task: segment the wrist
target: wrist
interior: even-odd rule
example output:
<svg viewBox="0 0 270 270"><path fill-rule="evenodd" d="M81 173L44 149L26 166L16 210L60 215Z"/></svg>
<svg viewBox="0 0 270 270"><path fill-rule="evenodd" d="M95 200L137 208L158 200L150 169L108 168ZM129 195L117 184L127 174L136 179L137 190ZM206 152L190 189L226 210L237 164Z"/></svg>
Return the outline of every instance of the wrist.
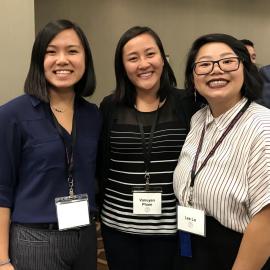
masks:
<svg viewBox="0 0 270 270"><path fill-rule="evenodd" d="M0 260L0 267L6 265L10 263L10 258L9 258L5 260Z"/></svg>

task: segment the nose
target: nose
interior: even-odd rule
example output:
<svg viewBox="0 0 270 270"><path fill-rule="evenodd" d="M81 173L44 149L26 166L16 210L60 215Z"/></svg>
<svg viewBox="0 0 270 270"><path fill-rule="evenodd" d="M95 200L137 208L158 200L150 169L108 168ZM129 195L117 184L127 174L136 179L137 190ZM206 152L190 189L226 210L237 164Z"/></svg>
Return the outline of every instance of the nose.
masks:
<svg viewBox="0 0 270 270"><path fill-rule="evenodd" d="M211 73L211 74L214 73L224 73L224 72L220 67L218 62L215 62L213 65L213 69Z"/></svg>
<svg viewBox="0 0 270 270"><path fill-rule="evenodd" d="M64 65L68 64L68 59L67 55L63 52L60 52L57 56L57 61L56 61L58 65Z"/></svg>
<svg viewBox="0 0 270 270"><path fill-rule="evenodd" d="M150 65L150 64L147 58L143 57L141 57L139 62L139 66L137 66L141 69L145 69L149 67Z"/></svg>

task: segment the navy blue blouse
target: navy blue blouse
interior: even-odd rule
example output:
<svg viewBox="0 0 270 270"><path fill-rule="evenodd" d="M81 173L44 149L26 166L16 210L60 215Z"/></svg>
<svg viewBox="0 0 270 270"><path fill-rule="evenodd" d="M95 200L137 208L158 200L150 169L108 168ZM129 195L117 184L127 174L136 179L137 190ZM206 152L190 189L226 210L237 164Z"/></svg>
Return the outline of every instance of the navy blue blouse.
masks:
<svg viewBox="0 0 270 270"><path fill-rule="evenodd" d="M0 107L0 207L7 207L12 209L12 222L29 223L48 223L57 221L56 214L55 201L55 197L68 196L68 191L67 174L64 144L54 124L49 105L32 96L26 95L22 95ZM91 210L95 209L95 180L96 158L101 122L101 118L96 105L92 104L81 98L76 98L76 142L74 148L74 168L75 190L76 194L87 193L89 197L89 203Z"/></svg>

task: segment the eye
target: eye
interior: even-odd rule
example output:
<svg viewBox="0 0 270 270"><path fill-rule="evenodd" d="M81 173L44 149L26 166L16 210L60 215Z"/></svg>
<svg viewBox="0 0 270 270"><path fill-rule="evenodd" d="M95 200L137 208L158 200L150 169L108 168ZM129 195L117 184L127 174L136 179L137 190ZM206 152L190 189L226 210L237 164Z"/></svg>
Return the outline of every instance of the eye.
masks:
<svg viewBox="0 0 270 270"><path fill-rule="evenodd" d="M133 57L129 57L127 60L131 62L136 62L138 58L139 57L134 56Z"/></svg>
<svg viewBox="0 0 270 270"><path fill-rule="evenodd" d="M78 50L72 49L70 51L69 49L69 54L77 54L78 52Z"/></svg>
<svg viewBox="0 0 270 270"><path fill-rule="evenodd" d="M206 68L212 65L212 62L199 62L198 64L197 62L197 67L202 68Z"/></svg>
<svg viewBox="0 0 270 270"><path fill-rule="evenodd" d="M155 52L151 51L147 53L146 56L149 57L153 57L155 54Z"/></svg>
<svg viewBox="0 0 270 270"><path fill-rule="evenodd" d="M237 59L235 58L227 58L225 59L224 60L223 58L222 63L227 65L236 63L237 61Z"/></svg>
<svg viewBox="0 0 270 270"><path fill-rule="evenodd" d="M55 50L51 49L47 49L46 52L46 54L51 55L53 55L57 52Z"/></svg>

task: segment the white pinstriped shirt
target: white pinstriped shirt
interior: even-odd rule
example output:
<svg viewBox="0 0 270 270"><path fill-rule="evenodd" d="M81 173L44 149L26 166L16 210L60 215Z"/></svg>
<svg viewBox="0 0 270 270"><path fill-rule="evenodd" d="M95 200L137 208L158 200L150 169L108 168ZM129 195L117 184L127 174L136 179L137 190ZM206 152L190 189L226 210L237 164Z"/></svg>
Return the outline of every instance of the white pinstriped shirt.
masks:
<svg viewBox="0 0 270 270"><path fill-rule="evenodd" d="M270 110L254 102L253 101L246 111L227 135L212 157L211 157L206 165L198 174L195 179L194 192L193 197L194 207L198 209L205 210L206 214L213 217L226 227L239 232L244 232L252 217L262 209L266 205L270 204ZM188 135L179 158L178 164L174 172L174 190L180 204L186 206L190 190L189 187L191 179L191 171L201 135L202 130L205 124L206 129L202 147L198 160L196 172L200 166L228 125L246 102L247 98L242 98L235 106L221 116L213 118L208 105L200 110L192 117L191 124L191 129Z"/></svg>

